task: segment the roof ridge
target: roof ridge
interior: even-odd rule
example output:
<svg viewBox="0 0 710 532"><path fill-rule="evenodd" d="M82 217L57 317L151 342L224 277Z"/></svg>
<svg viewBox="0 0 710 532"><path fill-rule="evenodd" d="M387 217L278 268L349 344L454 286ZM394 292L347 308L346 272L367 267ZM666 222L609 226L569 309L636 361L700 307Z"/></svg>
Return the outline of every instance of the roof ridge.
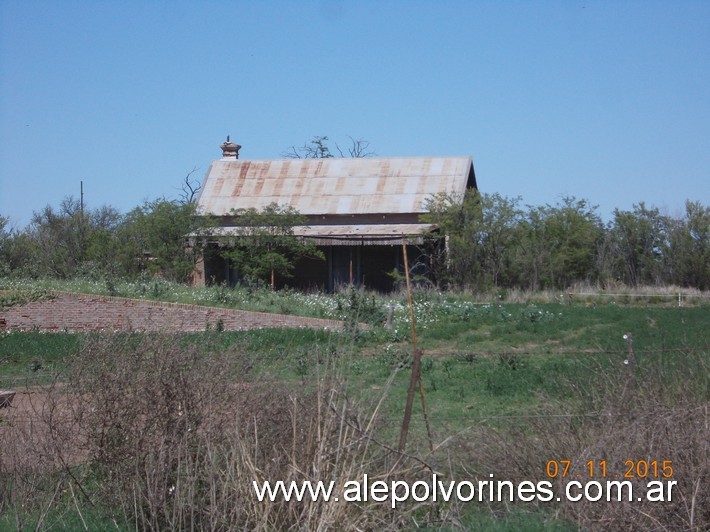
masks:
<svg viewBox="0 0 710 532"><path fill-rule="evenodd" d="M471 155L432 155L428 156L402 156L348 157L309 158L277 158L271 159L267 158L261 159L236 159L232 157L223 157L215 160L218 161L224 161L237 164L259 162L309 162L342 161L354 161L352 162L362 161L402 160L451 159L466 159L473 160Z"/></svg>

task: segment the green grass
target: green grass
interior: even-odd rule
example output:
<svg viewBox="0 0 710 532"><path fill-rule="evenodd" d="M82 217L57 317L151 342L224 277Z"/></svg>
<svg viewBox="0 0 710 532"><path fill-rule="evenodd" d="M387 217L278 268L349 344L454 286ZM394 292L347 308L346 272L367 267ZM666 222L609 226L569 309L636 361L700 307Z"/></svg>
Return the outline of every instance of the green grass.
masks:
<svg viewBox="0 0 710 532"><path fill-rule="evenodd" d="M11 511L7 512L4 516L0 516L0 532L29 532L39 530L65 531L70 532L81 530L96 531L96 532L109 530L120 531L129 531L135 529L120 518L116 519L110 517L110 512L105 509L97 508L92 508L87 505L78 510L71 500L61 501L44 516L39 513L28 514L21 512L20 524L19 528L16 519L17 512Z"/></svg>
<svg viewBox="0 0 710 532"><path fill-rule="evenodd" d="M290 290L275 292L265 288L255 289L247 287L230 288L219 285L207 287L193 287L166 281L148 276L133 281L125 280L76 279L68 280L47 279L35 280L9 279L0 279L0 291L5 293L0 295L0 308L14 304L47 296L47 292L52 290L149 300L184 303L274 313L292 314L311 317L340 319L345 317L342 312L342 302L339 311L337 298L315 294L306 294Z"/></svg>
<svg viewBox="0 0 710 532"><path fill-rule="evenodd" d="M12 387L29 383L42 383L52 378L57 371L61 368L68 357L77 352L81 343L82 335L66 333L14 332L10 333L0 333L0 388Z"/></svg>
<svg viewBox="0 0 710 532"><path fill-rule="evenodd" d="M626 333L633 334L634 376L637 387L655 386L659 405L674 405L689 397L710 402L710 377L707 371L710 348L710 307L595 305L558 303L483 305L457 298L425 293L416 298L417 340L423 352L422 377L428 412L436 442L474 427L526 427L527 419L553 407L557 413L582 416L590 411L609 382L623 383L628 373ZM295 392L313 388L319 376L337 374L349 396L366 409L373 407L386 392L378 438L394 446L399 433L409 379L412 349L406 306L396 300L394 328L387 330L378 325L360 333L303 329L267 329L237 332L212 331L174 336L177 343L196 343L207 357L227 353L240 377L291 388ZM59 333L1 333L0 338L0 389L49 380L87 341L90 335ZM482 530L573 530L574 525L553 518L545 512L513 510L496 515L471 505L463 513L463 525ZM311 313L357 317L376 323L388 299L363 301L352 295L318 299ZM426 433L417 397L410 431L411 451L427 453ZM68 507L49 516L59 529L83 528L79 514ZM83 517L94 531L114 526L100 511L94 516L82 507ZM14 518L0 517L0 530L14 529ZM273 307L287 307L290 302L273 295ZM390 389L385 384L396 370ZM302 309L305 299L292 305Z"/></svg>
<svg viewBox="0 0 710 532"><path fill-rule="evenodd" d="M514 509L501 516L497 516L479 511L472 511L466 512L462 524L467 529L488 532L516 532L520 531L533 532L554 532L575 531L579 528L572 523L557 519L543 511L531 512Z"/></svg>
<svg viewBox="0 0 710 532"><path fill-rule="evenodd" d="M483 353L515 350L530 353L623 350L627 347L622 335L632 332L635 349L663 349L668 347L703 346L710 342L707 324L710 319L710 307L622 307L615 305L590 307L573 305L543 304L539 305L513 305L481 306L465 317L443 316L417 330L422 348L433 351L457 350Z"/></svg>
<svg viewBox="0 0 710 532"><path fill-rule="evenodd" d="M677 349L679 353L709 347L707 327L710 310L706 307L682 308L658 307L619 307L615 305L593 307L549 305L512 305L471 307L465 313L453 314L446 310L429 309L430 315L419 316L418 341L424 353L423 380L426 392L444 402L443 411L460 409L461 405L474 404L473 412L480 415L518 408L516 402L532 409L536 395L554 396L560 392L560 382L607 365L620 364L628 348L622 335L632 332L637 363L642 369L645 360L661 351ZM306 329L269 329L235 332L212 332L180 335L187 342L207 342L213 351L233 350L239 356L251 358L254 376L297 381L317 374L326 361L337 366L340 374L355 391L364 391L364 395L385 381L395 367L408 365L412 348L407 337L393 338L393 333L377 327L360 335L354 341L350 335L329 331ZM14 332L0 335L0 385L6 387L18 382L48 378L67 357L79 350L86 335L65 333ZM406 368L395 381L395 389L406 389ZM672 366L673 356L663 359Z"/></svg>

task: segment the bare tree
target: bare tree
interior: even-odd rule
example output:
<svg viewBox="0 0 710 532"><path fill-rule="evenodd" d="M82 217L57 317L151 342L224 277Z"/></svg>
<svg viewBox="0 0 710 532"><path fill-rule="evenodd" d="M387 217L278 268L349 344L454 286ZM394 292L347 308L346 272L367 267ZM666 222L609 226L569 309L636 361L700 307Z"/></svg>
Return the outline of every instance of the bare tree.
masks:
<svg viewBox="0 0 710 532"><path fill-rule="evenodd" d="M198 171L198 167L193 167L193 169L188 172L181 183L179 198L179 204L191 204L195 202L201 188L201 183L195 179L194 180L193 174Z"/></svg>
<svg viewBox="0 0 710 532"><path fill-rule="evenodd" d="M370 149L370 142L363 139L355 139L352 137L348 136L351 142L347 149L349 157L356 158L376 157L376 153ZM345 156L339 146L336 142L336 147L342 158Z"/></svg>
<svg viewBox="0 0 710 532"><path fill-rule="evenodd" d="M370 142L362 139L355 139L349 136L350 144L343 150L338 143L334 143L335 149L330 149L328 136L315 136L308 142L299 147L293 146L281 154L283 157L293 159L326 158L334 158L334 151L341 157L362 158L371 157L376 155L375 151L370 150Z"/></svg>

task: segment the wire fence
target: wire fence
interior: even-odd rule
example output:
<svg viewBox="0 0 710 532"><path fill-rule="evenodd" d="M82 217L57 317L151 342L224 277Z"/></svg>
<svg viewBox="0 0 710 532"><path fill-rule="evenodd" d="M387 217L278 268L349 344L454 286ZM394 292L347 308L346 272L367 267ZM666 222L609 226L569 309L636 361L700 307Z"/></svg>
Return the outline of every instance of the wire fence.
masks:
<svg viewBox="0 0 710 532"><path fill-rule="evenodd" d="M570 291L566 292L566 297L570 303L576 298L619 298L623 300L625 298L634 298L651 300L666 299L673 301L677 301L679 307L683 307L683 302L688 302L700 300L704 301L710 299L710 292L694 292L678 290L677 292L656 293L642 292L578 292Z"/></svg>

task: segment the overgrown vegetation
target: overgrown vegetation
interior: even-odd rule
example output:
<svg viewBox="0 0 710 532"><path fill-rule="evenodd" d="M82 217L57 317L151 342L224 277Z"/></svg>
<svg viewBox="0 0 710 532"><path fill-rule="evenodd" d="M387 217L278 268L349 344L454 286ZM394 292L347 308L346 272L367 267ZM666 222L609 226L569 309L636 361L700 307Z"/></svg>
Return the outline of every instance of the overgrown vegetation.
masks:
<svg viewBox="0 0 710 532"><path fill-rule="evenodd" d="M23 305L33 301L40 301L53 298L52 294L46 290L34 287L26 290L19 289L4 291L0 292L0 311L16 305Z"/></svg>
<svg viewBox="0 0 710 532"><path fill-rule="evenodd" d="M233 246L225 249L221 254L230 261L230 265L240 273L241 280L248 285L268 284L274 290L277 275L280 279L292 277L295 263L300 259L308 257L324 260L324 254L311 242L300 239L294 235L294 227L306 224L306 218L293 208L271 203L259 211L253 208L232 210L229 215L234 218L236 227L232 229L233 235L239 237Z"/></svg>
<svg viewBox="0 0 710 532"><path fill-rule="evenodd" d="M632 211L615 210L611 221L604 225L595 207L585 200L567 196L554 205L520 207L521 198L508 198L495 194L480 194L472 189L462 197L443 194L431 198L428 204L429 213L422 218L426 221L437 224L448 238L448 256L443 248L436 248L434 267L436 278L440 285L485 290L490 288L547 289L565 289L576 283L587 282L604 288L625 285L633 287L670 284L707 290L710 286L710 208L698 202L687 201L683 216L677 218L663 214L656 208L649 208L642 202L634 206Z"/></svg>
<svg viewBox="0 0 710 532"><path fill-rule="evenodd" d="M93 210L83 207L75 198L69 197L62 201L58 209L48 205L42 211L34 213L30 224L23 229L10 230L7 219L0 216L0 275L34 279L46 277L61 279L85 278L110 282L123 278L134 279L144 273L158 274L164 279L180 282L188 280L194 269L195 257L200 251L198 246L186 247L186 236L211 225L209 217L197 216L195 204L163 199L148 201L124 215L108 205Z"/></svg>
<svg viewBox="0 0 710 532"><path fill-rule="evenodd" d="M710 348L706 289L710 289L710 207L688 200L683 215L672 216L641 203L603 223L594 205L570 196L553 205L523 206L520 199L470 191L463 197L431 197L424 220L439 227L426 251L431 275L414 296L418 345L423 351L421 381L430 427L425 427L422 408L414 412L405 455L395 452L413 360L409 314L403 294L378 295L353 287L331 295L274 290L276 276L288 279L296 259L320 255L292 234L305 218L286 206L230 213L241 226L240 243L218 251L238 270L239 286L185 287L214 223L196 210L193 171L186 175L180 200L156 199L123 214L108 205L93 210L71 197L35 213L27 228L14 228L0 215L0 311L53 297L53 289L342 319L343 331L287 330L224 331L220 324L198 334L0 332L0 387L17 391L12 408L0 408L0 529L71 530L400 529L404 528L510 530L626 529L701 530L710 522L710 424ZM552 501L462 503L453 501L402 502L394 512L388 504L311 501L258 502L251 481L334 481L337 486L359 479L431 482L433 473L446 481L553 481L557 494L569 479L593 480L602 462L611 478L624 474L628 463L672 463L673 501L586 502ZM322 135L283 154L293 158L367 157L372 154L366 141L353 139L344 150ZM629 480L641 493L649 476L636 468ZM570 471L550 476L550 465L569 461Z"/></svg>
<svg viewBox="0 0 710 532"><path fill-rule="evenodd" d="M242 245L223 250L246 283L196 288L185 286L212 222L195 211L195 188L187 175L181 201L152 200L124 215L107 206L91 211L72 198L36 213L27 229L11 229L7 219L0 216L0 311L53 297L53 289L341 319L343 331L285 330L225 331L218 325L199 334L85 334L0 331L0 388L18 391L13 407L0 410L0 529L69 530L399 529L404 528L510 530L636 529L699 530L710 521L708 419L710 380L707 291L710 286L710 209L690 200L682 217L674 218L641 203L604 224L589 202L570 197L553 205L521 207L521 199L469 192L464 198L432 197L426 221L437 224L449 245L431 247L433 281L414 294L418 344L423 351L421 378L431 432L426 429L422 410L415 407L405 456L395 452L413 359L408 309L403 294L378 295L353 287L331 295L267 289L276 276L287 279L297 258L318 254L293 236L293 227L304 222L298 212L282 207L231 213L242 222ZM369 479L430 482L434 473L446 481L488 481L491 476L513 482L548 480L549 463L570 462L569 477L552 479L558 494L569 478L594 479L588 468L604 463L610 475L624 474L627 461L672 462L676 485L673 501L627 503L548 501L401 503L394 512L388 504L302 501L258 503L251 481L346 481ZM327 136L289 151L291 157L331 157ZM352 140L350 156L369 156L367 142ZM648 476L632 475L633 488L642 492Z"/></svg>
<svg viewBox="0 0 710 532"><path fill-rule="evenodd" d="M476 303L465 297L424 291L415 295L419 345L424 351L422 379L435 448L431 453L420 408L415 408L405 460L393 452L402 418L411 356L406 309L401 300L354 291L323 298L335 315L373 324L368 331L263 330L230 333L216 329L189 335L151 334L73 335L11 332L0 336L0 375L20 393L15 408L0 411L0 528L177 529L268 529L348 527L354 529L438 528L521 529L623 529L648 528L700 530L710 518L710 498L705 487L710 464L707 411L710 401L710 363L706 305L683 306L626 304L600 299L591 304L544 293L520 303ZM401 504L394 513L387 504L256 502L251 480L355 480L367 476L410 481L431 479L433 471L447 481L502 479L514 482L546 480L549 460L571 460L572 474L589 477L587 464L605 462L609 474L625 473L625 460L672 460L676 485L672 502L594 503L549 502ZM624 364L629 357L625 334L633 334L633 364ZM391 329L384 328L389 304L395 308ZM648 479L635 477L631 481L639 491ZM555 491L566 481L556 477Z"/></svg>
<svg viewBox="0 0 710 532"><path fill-rule="evenodd" d="M582 198L566 197L553 205L522 207L521 199L470 191L461 197L444 194L430 198L423 220L437 225L441 231L433 236L438 244L426 248L434 282L441 289L450 287L481 292L492 290L561 290L582 282L602 288L672 285L703 290L710 289L710 208L698 201L687 201L683 215L671 216L641 202L630 211L615 210L611 221L603 223L595 207ZM108 206L93 210L84 208L73 198L66 198L57 210L49 205L35 215L25 229L12 229L8 220L0 215L0 275L16 278L100 279L109 284L135 280L147 274L182 282L189 278L205 243L213 220L196 212L192 188L182 202L163 199L148 201L124 215ZM320 257L317 249L294 237L292 227L303 223L303 216L286 206L271 205L261 211L249 210L231 213L241 227L241 243L225 251L243 281L259 279L270 285L274 276L288 277L298 257ZM295 150L293 156L330 157L325 137L316 137L310 144ZM355 148L355 156L367 156L366 145ZM440 236L446 236L448 245L441 245ZM186 247L188 234L192 245Z"/></svg>

